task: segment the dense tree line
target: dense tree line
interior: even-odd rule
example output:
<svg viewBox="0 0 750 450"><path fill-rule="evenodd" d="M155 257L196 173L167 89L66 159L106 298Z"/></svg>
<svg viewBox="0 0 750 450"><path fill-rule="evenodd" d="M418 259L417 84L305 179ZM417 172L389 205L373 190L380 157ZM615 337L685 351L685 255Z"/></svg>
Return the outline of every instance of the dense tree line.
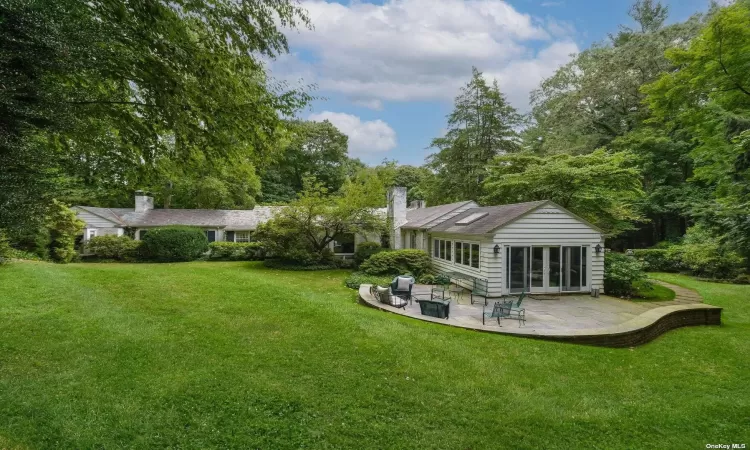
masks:
<svg viewBox="0 0 750 450"><path fill-rule="evenodd" d="M204 208L249 208L258 203L273 204L317 200L361 197L360 208L384 206L388 186L407 186L409 200L424 199L429 205L469 199L488 204L550 199L603 228L614 248L651 246L693 233L750 256L750 0L739 0L727 6L714 5L705 14L667 25L668 9L655 0L637 0L629 11L636 28L622 27L603 41L581 52L532 91L530 114L522 115L510 105L497 82L488 81L476 67L447 119L447 133L431 141L434 152L421 168L387 160L369 167L348 155L348 138L328 122L305 122L294 117L312 98L307 89L292 89L269 78L259 60L288 51L282 27L310 26L306 14L293 0L196 2L184 0L135 2L52 0L7 0L0 7L0 225L7 232L41 226L57 201L129 207L134 188L150 188L161 207ZM305 187L316 186L316 198Z"/></svg>

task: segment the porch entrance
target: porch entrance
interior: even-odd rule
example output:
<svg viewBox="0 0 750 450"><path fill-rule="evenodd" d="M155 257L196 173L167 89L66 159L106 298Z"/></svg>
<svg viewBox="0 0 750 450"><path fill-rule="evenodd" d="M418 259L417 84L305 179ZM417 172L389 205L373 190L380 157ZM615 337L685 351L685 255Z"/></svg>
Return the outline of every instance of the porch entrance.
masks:
<svg viewBox="0 0 750 450"><path fill-rule="evenodd" d="M586 260L587 256L587 247L581 246L509 246L506 251L507 272L506 283L511 293L529 292L534 293L554 293L568 291L572 292L586 290L587 282Z"/></svg>

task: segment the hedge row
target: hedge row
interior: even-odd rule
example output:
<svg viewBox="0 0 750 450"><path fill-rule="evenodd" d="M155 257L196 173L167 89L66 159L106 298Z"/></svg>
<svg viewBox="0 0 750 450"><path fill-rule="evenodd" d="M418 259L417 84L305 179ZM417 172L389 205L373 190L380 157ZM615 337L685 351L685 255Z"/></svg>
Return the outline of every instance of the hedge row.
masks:
<svg viewBox="0 0 750 450"><path fill-rule="evenodd" d="M202 228L177 226L150 229L140 242L125 236L107 236L93 237L86 245L88 250L98 258L119 261L133 261L138 260L164 262L190 261L205 257L211 260L246 261L263 259L264 253L260 243L256 242L243 243L227 242L213 242L209 244Z"/></svg>
<svg viewBox="0 0 750 450"><path fill-rule="evenodd" d="M638 260L643 263L645 270L656 272L686 272L696 276L715 279L734 280L741 276L745 266L745 260L737 253L729 250L710 242L676 245L665 248L641 249L633 250L633 256Z"/></svg>

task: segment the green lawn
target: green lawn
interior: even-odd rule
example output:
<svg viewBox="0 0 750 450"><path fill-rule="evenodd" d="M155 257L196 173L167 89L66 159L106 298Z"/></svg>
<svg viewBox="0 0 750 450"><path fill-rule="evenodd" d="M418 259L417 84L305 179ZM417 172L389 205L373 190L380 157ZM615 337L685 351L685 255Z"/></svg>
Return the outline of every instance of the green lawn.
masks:
<svg viewBox="0 0 750 450"><path fill-rule="evenodd" d="M674 299L676 295L674 291L658 284L653 283L649 288L641 287L638 290L638 295L630 300L638 302L642 301L649 302L657 302L670 301Z"/></svg>
<svg viewBox="0 0 750 450"><path fill-rule="evenodd" d="M633 349L604 349L484 334L427 323L377 311L356 304L354 292L341 286L346 272L303 273L268 270L256 263L118 264L78 264L65 266L27 262L0 268L0 448L157 448L345 448L704 448L707 443L750 442L750 286L707 284L676 275L656 274L660 279L698 289L709 303L725 307L723 327L693 327L674 331L645 346Z"/></svg>

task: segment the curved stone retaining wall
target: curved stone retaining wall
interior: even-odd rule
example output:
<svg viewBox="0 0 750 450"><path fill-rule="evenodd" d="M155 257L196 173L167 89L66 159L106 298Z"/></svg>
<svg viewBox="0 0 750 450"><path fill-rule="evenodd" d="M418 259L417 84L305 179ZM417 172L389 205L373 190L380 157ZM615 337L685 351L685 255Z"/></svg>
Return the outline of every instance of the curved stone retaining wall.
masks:
<svg viewBox="0 0 750 450"><path fill-rule="evenodd" d="M607 328L595 329L538 330L519 328L507 328L501 329L480 325L476 326L466 325L426 316L408 314L403 310L379 303L369 292L369 285L361 285L359 291L359 302L367 306L424 321L482 332L501 334L530 338L588 345L620 348L637 346L647 343L670 330L686 326L707 325L721 325L721 316L722 308L701 303L683 304L673 304L652 309L624 323Z"/></svg>

